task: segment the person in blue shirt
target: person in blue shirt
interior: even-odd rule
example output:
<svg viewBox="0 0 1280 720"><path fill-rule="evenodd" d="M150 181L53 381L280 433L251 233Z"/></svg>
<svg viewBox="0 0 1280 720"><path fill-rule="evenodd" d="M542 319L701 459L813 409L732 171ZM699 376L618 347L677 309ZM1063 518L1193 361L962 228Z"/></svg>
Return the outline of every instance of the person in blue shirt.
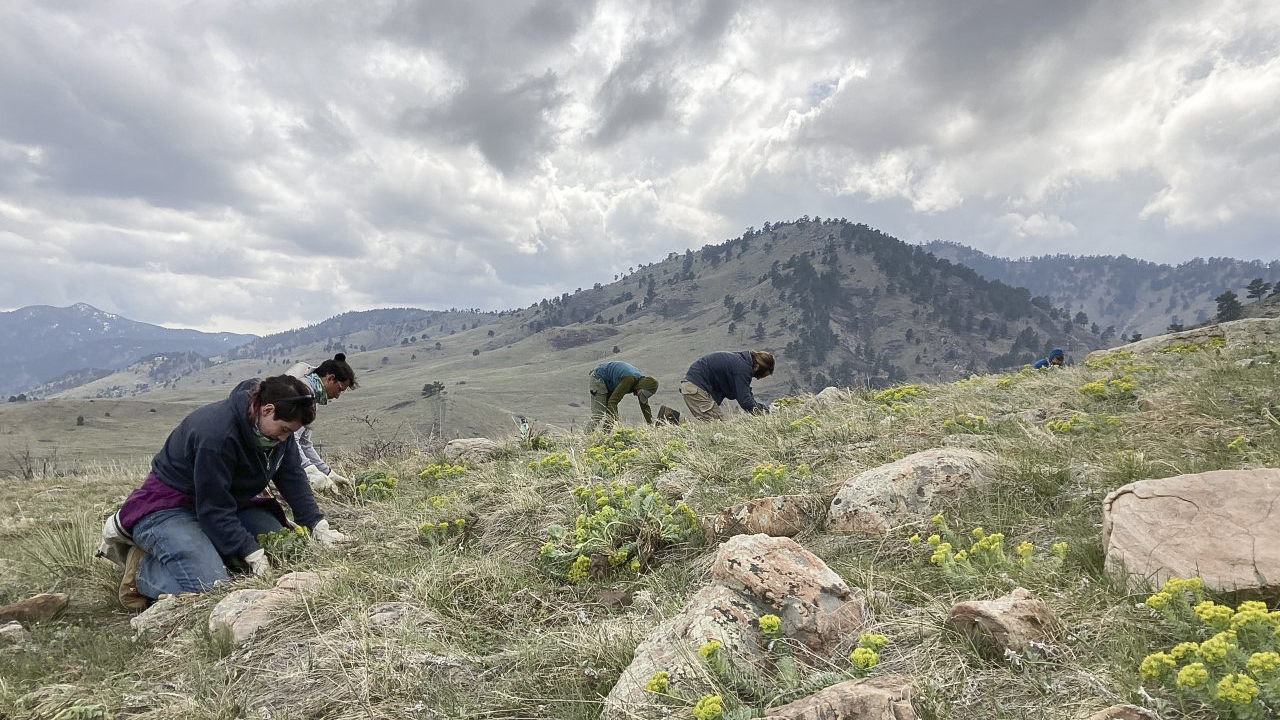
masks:
<svg viewBox="0 0 1280 720"><path fill-rule="evenodd" d="M1031 366L1035 369L1045 369L1051 367L1062 367L1065 362L1065 354L1062 348L1053 348L1046 357L1039 359Z"/></svg>
<svg viewBox="0 0 1280 720"><path fill-rule="evenodd" d="M610 361L596 366L589 374L589 389L591 401L591 419L586 432L593 432L603 418L605 431L609 431L618 419L618 405L627 394L634 394L638 399L645 422L651 425L653 421L648 399L658 390L658 381L631 364L619 361Z"/></svg>
<svg viewBox="0 0 1280 720"><path fill-rule="evenodd" d="M751 387L752 380L767 377L773 373L775 360L772 354L757 350L735 352L725 351L714 352L700 358L691 365L680 385L680 391L693 417L700 420L723 420L720 404L725 399L736 400L743 410L750 413L762 413L768 410L755 400Z"/></svg>

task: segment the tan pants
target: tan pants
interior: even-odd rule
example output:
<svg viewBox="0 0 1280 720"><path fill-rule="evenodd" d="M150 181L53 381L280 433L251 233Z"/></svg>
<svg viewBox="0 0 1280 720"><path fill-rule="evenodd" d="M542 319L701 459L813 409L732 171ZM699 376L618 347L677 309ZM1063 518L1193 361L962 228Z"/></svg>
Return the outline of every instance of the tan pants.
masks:
<svg viewBox="0 0 1280 720"><path fill-rule="evenodd" d="M723 419L720 407L712 398L708 392L689 381L682 381L679 388L682 396L693 418L704 421L717 420Z"/></svg>

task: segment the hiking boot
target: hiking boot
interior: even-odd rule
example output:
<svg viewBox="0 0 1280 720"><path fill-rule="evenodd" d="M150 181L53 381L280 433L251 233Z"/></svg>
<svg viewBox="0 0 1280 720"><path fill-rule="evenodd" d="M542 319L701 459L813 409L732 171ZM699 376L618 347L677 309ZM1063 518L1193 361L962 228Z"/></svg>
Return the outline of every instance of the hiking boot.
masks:
<svg viewBox="0 0 1280 720"><path fill-rule="evenodd" d="M141 561L146 557L146 552L140 546L134 545L129 548L124 567L124 573L118 591L118 597L121 604L128 610L135 612L140 612L146 609L150 604L150 599L140 593L137 588L137 574Z"/></svg>

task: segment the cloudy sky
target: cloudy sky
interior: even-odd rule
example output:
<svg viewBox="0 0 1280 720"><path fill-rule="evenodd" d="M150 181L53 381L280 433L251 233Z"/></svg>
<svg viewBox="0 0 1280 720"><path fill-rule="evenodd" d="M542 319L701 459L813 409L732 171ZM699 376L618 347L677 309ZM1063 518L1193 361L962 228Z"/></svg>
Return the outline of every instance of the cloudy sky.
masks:
<svg viewBox="0 0 1280 720"><path fill-rule="evenodd" d="M998 255L1123 254L1175 264L1199 255L1271 260L1280 256L1280 4L1270 0L1075 2L1056 0L926 1L844 0L668 0L238 1L0 0L0 309L85 302L132 319L175 327L267 333L314 323L344 311L395 306L506 309L611 279L631 266L800 216L847 217L907 241L952 240Z"/></svg>

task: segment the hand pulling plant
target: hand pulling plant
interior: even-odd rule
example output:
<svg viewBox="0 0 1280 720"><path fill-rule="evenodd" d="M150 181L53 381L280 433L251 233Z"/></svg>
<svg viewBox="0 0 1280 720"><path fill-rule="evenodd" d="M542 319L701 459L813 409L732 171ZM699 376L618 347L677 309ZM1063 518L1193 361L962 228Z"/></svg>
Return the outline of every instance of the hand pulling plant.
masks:
<svg viewBox="0 0 1280 720"><path fill-rule="evenodd" d="M256 538L259 544L264 550L274 567L281 567L295 563L302 558L307 551L310 537L307 527L300 525L290 528L284 527L277 531L270 533L257 534Z"/></svg>

